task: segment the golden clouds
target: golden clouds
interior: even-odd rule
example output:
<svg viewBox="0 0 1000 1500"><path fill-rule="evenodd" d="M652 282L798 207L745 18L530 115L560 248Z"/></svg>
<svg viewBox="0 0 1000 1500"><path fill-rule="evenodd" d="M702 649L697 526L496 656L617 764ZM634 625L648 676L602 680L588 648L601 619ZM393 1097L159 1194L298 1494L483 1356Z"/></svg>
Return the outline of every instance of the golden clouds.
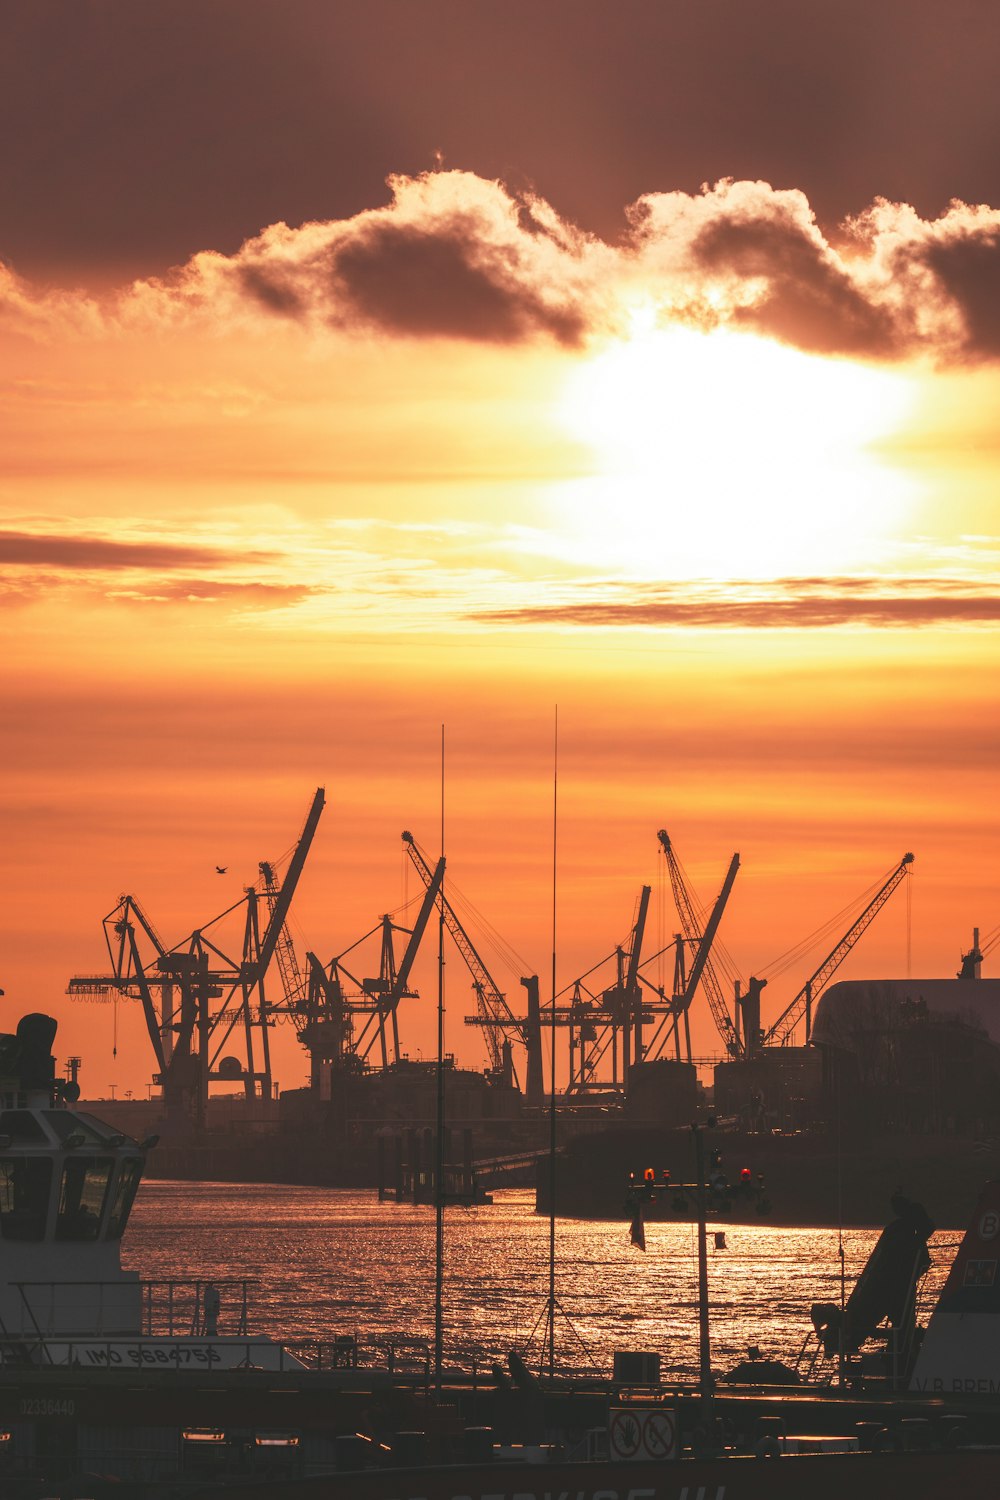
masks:
<svg viewBox="0 0 1000 1500"><path fill-rule="evenodd" d="M993 349L989 281L1000 221L997 211L954 204L937 221L880 201L834 232L822 229L802 192L728 180L696 193L647 194L631 207L616 243L582 232L542 199L462 171L390 179L391 201L341 220L270 226L230 256L204 251L164 278L136 282L112 295L34 290L8 273L0 284L0 331L9 355L4 391L18 418L0 438L2 565L6 602L111 615L141 606L304 638L349 632L546 632L618 628L700 630L976 627L993 622L995 555L987 524L974 540L946 532L962 491L934 495L941 532L915 536L910 521L925 501L900 435L899 390L918 381L910 357L956 361ZM574 427L563 420L567 401L586 386L591 401ZM763 333L809 349L856 356L834 360L779 346ZM891 438L900 452L874 465L868 449Z"/></svg>
<svg viewBox="0 0 1000 1500"><path fill-rule="evenodd" d="M664 323L751 329L807 350L893 360L927 356L938 362L995 358L1000 351L997 287L1000 274L1000 211L954 202L937 219L923 220L910 206L878 200L840 225L821 228L804 193L759 182L723 181L698 193L648 193L626 210L622 236L613 244L581 231L535 194L517 193L467 172L443 171L390 179L391 202L341 220L271 225L230 256L205 250L162 279L140 280L99 304L90 294L34 291L5 270L0 286L0 325L28 337L151 334L164 329L196 328L221 335L294 323L321 335L336 331L504 345L546 340L569 347L621 333L638 298Z"/></svg>

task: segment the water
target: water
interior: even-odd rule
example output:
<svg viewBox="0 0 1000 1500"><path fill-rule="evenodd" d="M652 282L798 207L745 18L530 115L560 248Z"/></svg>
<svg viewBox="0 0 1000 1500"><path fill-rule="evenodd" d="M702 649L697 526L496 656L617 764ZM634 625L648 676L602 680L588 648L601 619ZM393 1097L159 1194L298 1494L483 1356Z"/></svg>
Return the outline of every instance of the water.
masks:
<svg viewBox="0 0 1000 1500"><path fill-rule="evenodd" d="M147 1181L140 1190L123 1246L123 1263L147 1279L191 1277L256 1280L251 1331L288 1339L356 1335L363 1352L390 1335L434 1340L434 1211L429 1208L376 1202L375 1193L302 1187ZM693 1224L647 1223L645 1254L631 1245L626 1222L566 1220L557 1225L557 1361L562 1368L609 1370L616 1349L656 1351L664 1368L689 1376L697 1372L696 1251ZM446 1211L445 1356L447 1365L487 1364L524 1345L536 1329L527 1354L541 1360L541 1317L548 1294L548 1221L535 1215L530 1190L496 1190L494 1205ZM744 1358L751 1344L767 1356L793 1362L810 1327L809 1308L814 1301L841 1301L837 1230L723 1224L727 1249L708 1248L713 1367L721 1372ZM937 1296L961 1236L949 1230L931 1238L932 1267L923 1284L922 1303ZM843 1231L848 1293L877 1237L876 1231ZM219 1333L227 1330L224 1304Z"/></svg>

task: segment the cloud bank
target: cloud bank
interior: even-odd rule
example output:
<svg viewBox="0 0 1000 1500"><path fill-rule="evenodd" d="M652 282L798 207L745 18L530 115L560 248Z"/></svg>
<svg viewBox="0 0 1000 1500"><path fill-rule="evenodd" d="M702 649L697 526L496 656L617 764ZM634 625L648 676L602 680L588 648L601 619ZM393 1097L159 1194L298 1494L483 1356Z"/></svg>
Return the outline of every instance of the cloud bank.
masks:
<svg viewBox="0 0 1000 1500"><path fill-rule="evenodd" d="M205 250L164 278L136 282L106 300L70 291L37 291L0 266L0 326L27 337L108 335L162 328L273 329L275 322L358 334L510 345L540 339L571 346L622 331L638 304L652 309L659 321L703 328L734 327L769 335L807 351L883 360L928 358L941 365L1000 358L1000 210L955 201L936 219L924 220L909 206L880 199L840 225L823 228L803 192L750 181L722 181L697 193L646 194L628 208L619 241L607 243L567 222L545 200L459 170L390 179L391 202L347 219L271 226L229 256Z"/></svg>

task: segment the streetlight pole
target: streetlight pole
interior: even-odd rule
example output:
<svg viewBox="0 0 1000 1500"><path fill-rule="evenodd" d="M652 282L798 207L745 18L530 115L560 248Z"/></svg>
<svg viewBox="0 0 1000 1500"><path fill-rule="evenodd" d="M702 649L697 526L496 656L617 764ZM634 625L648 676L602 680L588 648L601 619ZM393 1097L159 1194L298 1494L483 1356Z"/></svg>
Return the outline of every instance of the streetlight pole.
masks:
<svg viewBox="0 0 1000 1500"><path fill-rule="evenodd" d="M696 1123L691 1126L695 1148L696 1172L697 1234L699 1338L699 1388L702 1419L707 1438L710 1433L713 1409L712 1400L714 1385L711 1367L707 1255L704 1127Z"/></svg>

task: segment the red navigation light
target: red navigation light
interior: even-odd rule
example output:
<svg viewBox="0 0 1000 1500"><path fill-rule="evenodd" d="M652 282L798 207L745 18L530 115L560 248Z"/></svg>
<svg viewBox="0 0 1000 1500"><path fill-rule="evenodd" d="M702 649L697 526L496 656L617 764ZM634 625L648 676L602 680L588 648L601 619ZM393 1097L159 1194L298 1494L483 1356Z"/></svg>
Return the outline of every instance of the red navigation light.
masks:
<svg viewBox="0 0 1000 1500"><path fill-rule="evenodd" d="M748 1167L744 1167L740 1173L740 1178L741 1182L748 1183L752 1180L752 1172Z"/></svg>
<svg viewBox="0 0 1000 1500"><path fill-rule="evenodd" d="M671 1175L668 1169L663 1169L661 1176L662 1176L662 1182L665 1187L670 1185Z"/></svg>
<svg viewBox="0 0 1000 1500"><path fill-rule="evenodd" d="M648 1167L644 1173L644 1179L647 1183L651 1184L655 1182L655 1169Z"/></svg>

